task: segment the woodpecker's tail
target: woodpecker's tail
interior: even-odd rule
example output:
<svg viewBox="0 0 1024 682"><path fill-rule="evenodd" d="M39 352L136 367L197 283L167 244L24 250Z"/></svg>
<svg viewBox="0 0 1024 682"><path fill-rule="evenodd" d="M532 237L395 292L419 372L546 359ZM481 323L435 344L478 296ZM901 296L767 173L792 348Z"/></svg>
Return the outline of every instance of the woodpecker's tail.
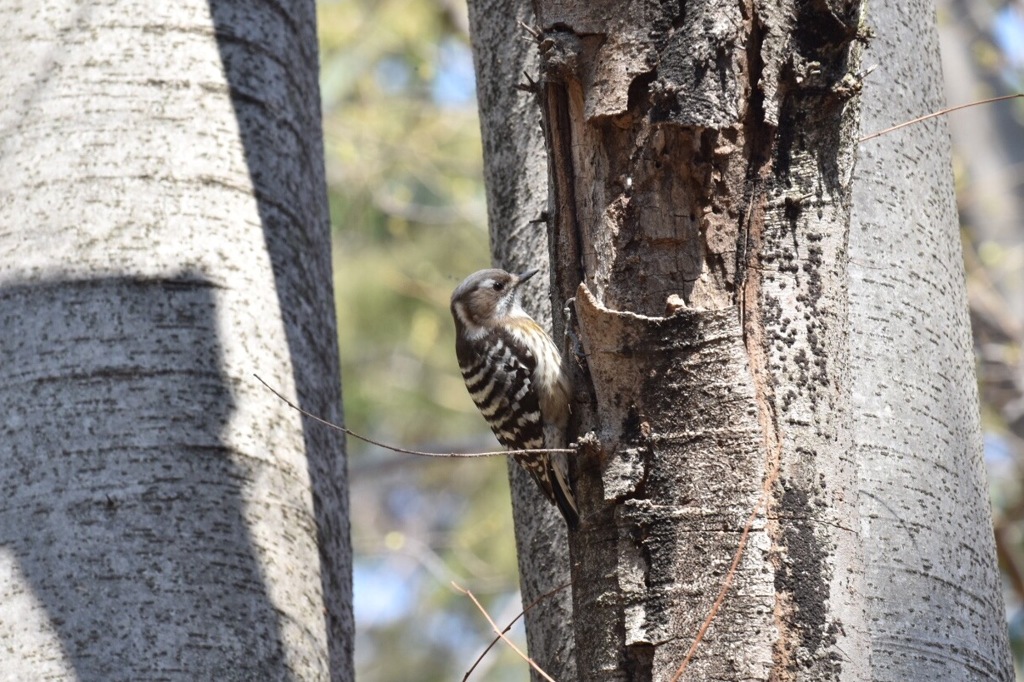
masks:
<svg viewBox="0 0 1024 682"><path fill-rule="evenodd" d="M575 496L569 482L567 460L563 453L549 455L549 465L554 501L565 519L570 529L575 529L580 521Z"/></svg>

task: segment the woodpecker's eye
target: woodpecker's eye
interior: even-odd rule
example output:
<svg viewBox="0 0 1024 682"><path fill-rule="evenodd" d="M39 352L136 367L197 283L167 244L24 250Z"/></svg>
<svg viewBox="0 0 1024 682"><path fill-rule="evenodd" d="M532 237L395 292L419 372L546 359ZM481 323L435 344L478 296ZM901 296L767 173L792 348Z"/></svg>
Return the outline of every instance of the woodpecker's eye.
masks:
<svg viewBox="0 0 1024 682"><path fill-rule="evenodd" d="M492 285L493 289L496 291L501 291L505 288L505 284L503 282L499 281L495 281Z"/></svg>

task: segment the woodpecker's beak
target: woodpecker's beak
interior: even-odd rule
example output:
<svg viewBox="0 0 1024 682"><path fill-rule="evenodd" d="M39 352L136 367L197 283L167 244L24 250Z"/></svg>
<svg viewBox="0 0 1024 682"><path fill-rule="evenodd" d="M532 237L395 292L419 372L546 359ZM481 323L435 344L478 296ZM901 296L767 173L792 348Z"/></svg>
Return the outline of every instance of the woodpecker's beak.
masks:
<svg viewBox="0 0 1024 682"><path fill-rule="evenodd" d="M540 271L537 269L532 269L517 275L517 280L516 285L517 287L527 280L532 277Z"/></svg>

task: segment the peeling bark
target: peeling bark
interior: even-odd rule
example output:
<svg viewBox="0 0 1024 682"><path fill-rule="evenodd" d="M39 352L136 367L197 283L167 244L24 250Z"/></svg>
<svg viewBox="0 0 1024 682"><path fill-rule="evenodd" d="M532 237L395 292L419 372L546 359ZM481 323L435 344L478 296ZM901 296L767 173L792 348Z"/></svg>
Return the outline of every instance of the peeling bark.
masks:
<svg viewBox="0 0 1024 682"><path fill-rule="evenodd" d="M594 432L596 441L575 471L585 520L571 541L576 614L579 679L667 679L680 663L717 594L749 513L757 505L767 472L773 473L766 522L755 526L730 595L688 671L688 679L795 679L797 671L814 679L866 679L868 642L861 601L856 472L843 422L848 415L845 257L854 144L857 126L859 4L704 2L683 5L537 2L543 109L550 159L556 292L565 300L587 285L576 301L583 351L576 383L592 392L578 412L581 433ZM684 310L662 318L669 297L681 299ZM630 323L628 334L609 328L607 319Z"/></svg>
<svg viewBox="0 0 1024 682"><path fill-rule="evenodd" d="M605 309L582 284L576 302L580 332L595 390L599 430L595 441L580 457L579 498L584 508L601 511L599 519L592 515L574 542L574 568L591 578L575 583L576 605L589 616L577 620L577 638L588 655L580 658L580 680L631 680L662 679L682 661L690 644L687 633L696 633L709 607L694 608L702 595L715 596L733 557L719 548L735 548L740 529L760 498L764 470L756 396L735 311L680 311L668 317L652 317ZM714 655L698 657L691 670L696 679L764 678L773 661L769 639L751 634L773 630L772 569L768 562L771 542L759 520L741 564L734 594L715 621L713 638L746 643L742 657L726 661ZM700 386L693 392L672 389Z"/></svg>
<svg viewBox="0 0 1024 682"><path fill-rule="evenodd" d="M549 179L548 218L554 310L569 300L569 316L552 319L557 338L566 337L576 389L573 430L581 445L573 470L581 513L580 529L570 535L577 675L576 680L671 680L721 591L732 558L740 556L733 583L683 678L693 680L836 680L911 679L920 661L937 675L1009 674L977 452L977 413L969 399L952 418L925 399L922 408L951 420L951 436L936 431L914 446L952 445L952 451L935 459L967 482L958 488L940 475L922 501L942 498L970 510L970 520L946 526L926 543L929 564L919 571L875 502L898 508L907 472L926 478L931 473L871 451L871 424L885 424L850 387L865 392L865 344L877 322L856 309L851 330L848 261L854 163L859 127L862 53L868 34L857 0L696 2L533 0L539 69L531 84L542 115ZM926 604L935 595L947 610L966 613L939 638L949 656L904 653L930 644L912 625L917 613L946 618ZM882 218L874 227L892 237L870 261L881 271L898 261L901 239ZM956 303L952 283L934 273L933 306ZM904 53L896 67L909 85L930 72ZM940 355L956 367L957 387L971 384L955 342ZM951 381L922 346L920 371ZM762 503L742 555L737 554L745 524ZM915 604L900 604L900 579L914 586ZM889 162L890 169L916 164L916 148ZM891 335L870 353L889 354L903 337ZM908 15L886 21L921 22L918 2ZM946 320L962 342L964 316ZM964 571L980 574L974 591L959 588L970 579ZM958 564L952 545L965 547L970 559ZM883 314L907 317L895 299ZM905 413L916 415L914 399L906 397ZM958 641L979 649L969 658ZM919 517L918 533L933 520ZM862 481L872 499L860 499Z"/></svg>

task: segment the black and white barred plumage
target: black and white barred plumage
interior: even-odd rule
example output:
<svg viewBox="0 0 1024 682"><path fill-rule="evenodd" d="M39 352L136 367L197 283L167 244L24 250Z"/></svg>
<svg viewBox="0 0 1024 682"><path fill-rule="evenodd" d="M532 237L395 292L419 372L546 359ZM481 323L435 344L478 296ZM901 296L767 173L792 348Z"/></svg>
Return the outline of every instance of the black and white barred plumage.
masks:
<svg viewBox="0 0 1024 682"><path fill-rule="evenodd" d="M456 351L459 365L471 397L501 444L511 450L565 447L565 430L569 415L570 384L562 365L561 356L550 337L523 309L519 301L518 287L538 271L533 270L517 275L498 269L487 269L471 274L452 292L451 309L456 327ZM564 453L512 455L529 472L550 501L557 505L571 526L579 520L576 504L569 482L567 462Z"/></svg>

